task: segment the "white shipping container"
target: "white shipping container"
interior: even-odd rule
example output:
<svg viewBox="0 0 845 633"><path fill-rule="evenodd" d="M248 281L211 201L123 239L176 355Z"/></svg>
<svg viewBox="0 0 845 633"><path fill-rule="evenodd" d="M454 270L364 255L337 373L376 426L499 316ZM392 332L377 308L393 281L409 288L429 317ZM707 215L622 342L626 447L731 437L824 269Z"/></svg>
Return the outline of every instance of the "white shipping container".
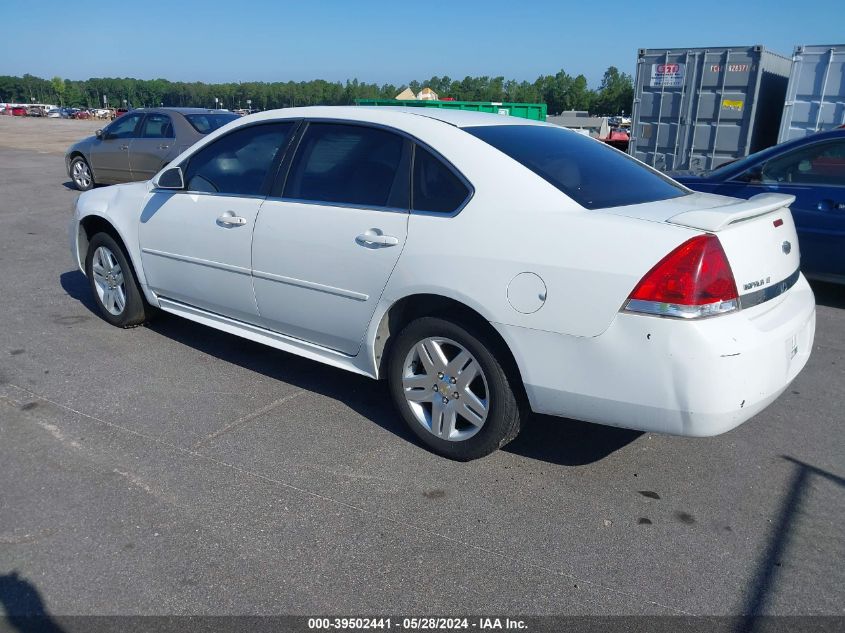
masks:
<svg viewBox="0 0 845 633"><path fill-rule="evenodd" d="M778 143L803 137L816 132L835 128L845 124L845 44L828 45L799 46L795 49L778 139Z"/></svg>

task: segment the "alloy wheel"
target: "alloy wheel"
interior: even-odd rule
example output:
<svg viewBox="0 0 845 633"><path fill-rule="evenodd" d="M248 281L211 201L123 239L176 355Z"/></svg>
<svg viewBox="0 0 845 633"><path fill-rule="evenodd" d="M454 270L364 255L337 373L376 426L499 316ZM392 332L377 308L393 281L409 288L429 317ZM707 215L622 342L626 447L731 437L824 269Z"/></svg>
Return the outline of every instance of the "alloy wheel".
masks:
<svg viewBox="0 0 845 633"><path fill-rule="evenodd" d="M465 347L453 340L440 337L430 337L420 341L409 350L403 365L402 386L405 399L417 422L430 433L441 439L451 441L463 441L475 435L483 427L489 412L489 391L486 377L479 362Z"/></svg>
<svg viewBox="0 0 845 633"><path fill-rule="evenodd" d="M72 177L75 184L81 189L86 189L91 186L92 180L90 169L86 162L82 160L76 160L72 167Z"/></svg>
<svg viewBox="0 0 845 633"><path fill-rule="evenodd" d="M92 263L92 271L96 289L100 302L111 315L118 316L124 311L126 304L126 289L122 270L113 252L105 246L99 246L94 253Z"/></svg>

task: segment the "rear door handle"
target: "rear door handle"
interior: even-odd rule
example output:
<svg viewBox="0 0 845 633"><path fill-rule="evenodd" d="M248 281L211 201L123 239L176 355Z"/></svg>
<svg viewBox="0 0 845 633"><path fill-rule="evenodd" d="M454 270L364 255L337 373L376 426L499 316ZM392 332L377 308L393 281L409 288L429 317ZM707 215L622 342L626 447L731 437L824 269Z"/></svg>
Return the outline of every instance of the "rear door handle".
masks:
<svg viewBox="0 0 845 633"><path fill-rule="evenodd" d="M831 199L824 199L819 202L817 206L820 211L841 211L845 210L845 203L835 201Z"/></svg>
<svg viewBox="0 0 845 633"><path fill-rule="evenodd" d="M119 148L122 150L127 150L129 149L129 145L124 145Z"/></svg>
<svg viewBox="0 0 845 633"><path fill-rule="evenodd" d="M393 246L399 244L399 239L393 236L383 234L380 229L371 229L357 236L355 241L364 246L371 248L376 248Z"/></svg>
<svg viewBox="0 0 845 633"><path fill-rule="evenodd" d="M159 144L158 149L162 150L169 149L170 146L168 145L160 145Z"/></svg>
<svg viewBox="0 0 845 633"><path fill-rule="evenodd" d="M246 224L247 220L243 217L237 216L232 213L234 212L227 212L217 218L217 223L227 226L241 226Z"/></svg>

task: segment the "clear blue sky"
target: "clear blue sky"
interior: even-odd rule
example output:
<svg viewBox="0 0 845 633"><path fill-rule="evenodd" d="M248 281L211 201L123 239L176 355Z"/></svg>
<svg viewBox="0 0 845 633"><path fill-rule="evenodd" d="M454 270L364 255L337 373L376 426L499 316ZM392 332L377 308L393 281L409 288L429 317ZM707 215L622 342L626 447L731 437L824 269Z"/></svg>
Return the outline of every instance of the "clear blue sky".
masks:
<svg viewBox="0 0 845 633"><path fill-rule="evenodd" d="M789 56L795 44L836 44L845 41L843 0L696 2L668 2L603 0L596 2L498 1L318 0L292 3L255 0L219 2L204 0L73 2L10 0L0 11L0 74L83 79L110 76L213 82L308 80L315 78L401 84L433 76L499 75L529 81L562 69L573 75L581 73L596 87L608 65L633 74L637 48L760 45Z"/></svg>

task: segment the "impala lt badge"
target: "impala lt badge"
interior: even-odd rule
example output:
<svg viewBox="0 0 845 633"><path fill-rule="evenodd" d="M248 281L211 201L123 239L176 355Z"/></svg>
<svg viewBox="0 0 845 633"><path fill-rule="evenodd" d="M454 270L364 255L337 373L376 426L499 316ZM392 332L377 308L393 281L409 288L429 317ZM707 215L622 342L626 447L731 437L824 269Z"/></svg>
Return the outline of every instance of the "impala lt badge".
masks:
<svg viewBox="0 0 845 633"><path fill-rule="evenodd" d="M786 254L788 255L791 251L791 243L788 241L784 241L782 244L782 251Z"/></svg>
<svg viewBox="0 0 845 633"><path fill-rule="evenodd" d="M749 282L743 284L743 289L747 291L751 289L760 287L769 284L771 279L770 277L765 277L767 278Z"/></svg>

